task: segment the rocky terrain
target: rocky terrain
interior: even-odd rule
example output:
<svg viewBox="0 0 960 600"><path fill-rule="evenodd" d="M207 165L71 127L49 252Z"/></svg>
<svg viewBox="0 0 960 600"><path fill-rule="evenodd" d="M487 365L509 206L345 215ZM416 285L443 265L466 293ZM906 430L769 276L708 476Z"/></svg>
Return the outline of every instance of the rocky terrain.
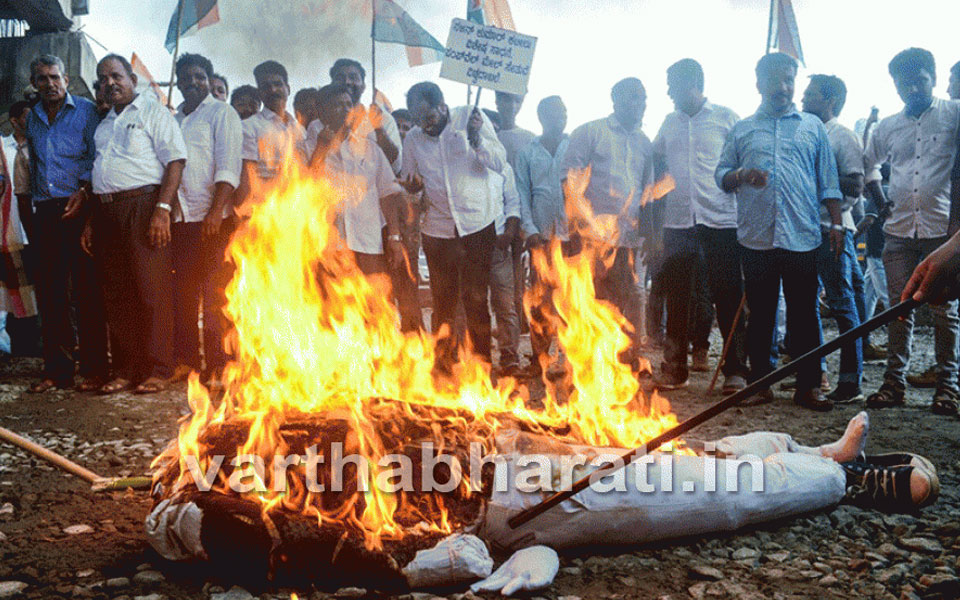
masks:
<svg viewBox="0 0 960 600"><path fill-rule="evenodd" d="M725 536L689 539L647 547L591 548L561 555L561 571L551 587L532 596L551 600L655 598L954 598L960 596L960 421L933 415L928 409L931 390L910 390L907 407L871 412L870 452L908 450L926 455L939 467L942 489L939 502L918 515L887 515L846 506ZM9 446L0 445L0 598L72 598L118 600L209 599L213 600L290 599L293 592L302 599L384 597L374 589L289 589L214 578L200 566L169 564L150 550L143 532L143 519L152 505L145 492L93 494L85 483ZM177 419L187 410L183 386L152 396L102 396L64 392L35 396L24 392L39 370L38 360L15 359L0 366L0 424L107 476L145 474L152 458L176 435ZM776 404L732 410L694 431L701 440L761 429L787 432L806 443L817 444L836 439L860 406L843 406L830 413L814 413L792 405L789 392L778 391ZM680 418L688 417L718 398L703 398L710 374L694 374L689 389L667 394ZM932 363L932 331L922 328L914 371ZM440 596L458 600L476 597L462 589L407 595L418 600ZM867 364L865 392L879 385L883 364ZM722 342L715 338L713 361ZM828 361L835 374L837 356Z"/></svg>

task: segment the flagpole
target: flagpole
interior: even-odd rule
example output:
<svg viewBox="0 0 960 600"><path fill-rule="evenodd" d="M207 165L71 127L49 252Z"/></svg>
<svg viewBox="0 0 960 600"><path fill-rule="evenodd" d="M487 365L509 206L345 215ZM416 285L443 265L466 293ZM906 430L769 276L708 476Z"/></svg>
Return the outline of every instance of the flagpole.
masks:
<svg viewBox="0 0 960 600"><path fill-rule="evenodd" d="M184 0L178 0L176 36L175 49L173 55L168 93L168 106L173 109L172 101L173 97L172 93L176 76L176 65L178 57L180 38L180 33L182 22Z"/></svg>
<svg viewBox="0 0 960 600"><path fill-rule="evenodd" d="M371 67L372 89L372 100L371 104L376 104L376 51L375 29L376 25L376 0L371 0L372 13L371 30Z"/></svg>
<svg viewBox="0 0 960 600"><path fill-rule="evenodd" d="M774 14L775 4L776 0L770 0L770 7L768 27L768 36L766 42L765 50L764 55L770 52L771 43L773 30Z"/></svg>

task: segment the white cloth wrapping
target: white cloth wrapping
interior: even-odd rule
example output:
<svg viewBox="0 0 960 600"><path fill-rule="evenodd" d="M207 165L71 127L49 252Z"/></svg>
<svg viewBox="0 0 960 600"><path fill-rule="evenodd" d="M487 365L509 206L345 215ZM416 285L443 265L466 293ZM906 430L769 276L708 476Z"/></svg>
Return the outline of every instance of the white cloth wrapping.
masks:
<svg viewBox="0 0 960 600"><path fill-rule="evenodd" d="M454 534L443 539L431 549L418 551L413 560L401 570L412 589L450 585L488 577L491 573L494 564L484 543L477 536L466 534Z"/></svg>
<svg viewBox="0 0 960 600"><path fill-rule="evenodd" d="M591 487L514 531L507 523L508 519L550 495L542 491L524 492L503 483L516 481L515 474L534 467L517 467L518 452L507 454L506 469L498 469L496 487L477 535L498 547L510 550L533 545L546 545L556 549L599 544L634 544L708 533L735 530L744 526L809 512L838 503L845 493L845 475L839 464L823 457L799 452L800 447L786 434L755 433L742 436L725 438L715 443L726 458L707 458L700 456L672 456L672 491L666 491L662 478L667 467L656 460L646 470L646 481L656 489L650 492L639 492L637 462L623 470L626 491L597 492ZM736 492L727 491L728 467L737 464L731 457L746 459L752 456L762 461L762 492L753 492L753 467L744 462L736 471ZM542 455L549 459L555 486L559 480L562 455L554 451ZM573 471L573 482L597 468L588 466ZM707 471L715 474L715 491L705 491ZM684 482L693 482L695 491L684 491ZM601 455L601 450L587 451L588 459ZM530 456L532 448L526 447L523 455ZM609 455L618 456L624 451L614 450ZM716 468L710 468L709 460L716 460ZM584 450L570 447L571 453Z"/></svg>
<svg viewBox="0 0 960 600"><path fill-rule="evenodd" d="M151 546L164 558L173 561L208 558L200 540L201 524L203 513L197 505L191 502L181 503L172 503L170 499L165 499L156 505L145 519L145 527L147 538Z"/></svg>

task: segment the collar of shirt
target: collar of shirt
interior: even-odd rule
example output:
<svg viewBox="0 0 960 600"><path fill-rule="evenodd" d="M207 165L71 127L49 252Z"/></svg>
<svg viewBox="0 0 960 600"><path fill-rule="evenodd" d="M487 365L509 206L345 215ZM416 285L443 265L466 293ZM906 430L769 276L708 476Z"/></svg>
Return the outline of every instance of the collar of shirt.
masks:
<svg viewBox="0 0 960 600"><path fill-rule="evenodd" d="M629 134L642 133L642 121L638 121L632 129L628 129L619 121L613 112L607 119L607 124L612 130Z"/></svg>
<svg viewBox="0 0 960 600"><path fill-rule="evenodd" d="M674 111L678 118L685 121L694 121L702 118L713 111L715 107L709 100L705 100L705 101L701 108L692 116L682 110L678 109Z"/></svg>
<svg viewBox="0 0 960 600"><path fill-rule="evenodd" d="M42 102L37 102L32 109L36 114L40 121L49 127L51 125L48 120L48 113L43 109ZM77 107L73 96L69 93L67 93L65 99L63 107L58 112L54 120L60 119L67 108L74 109Z"/></svg>
<svg viewBox="0 0 960 600"><path fill-rule="evenodd" d="M288 111L284 110L283 117L265 106L264 106L260 113L262 117L284 128L290 126L290 119L295 121L295 117L291 115Z"/></svg>
<svg viewBox="0 0 960 600"><path fill-rule="evenodd" d="M763 104L759 106L755 114L759 118L763 118L773 120L777 120L785 118L802 118L794 103L791 103L787 110L781 114L777 115L772 114L766 110Z"/></svg>
<svg viewBox="0 0 960 600"><path fill-rule="evenodd" d="M197 114L205 107L214 102L220 102L213 95L208 93L204 99L188 114L184 113L185 102L181 103L177 108L177 112L174 114L177 121L182 123L183 120Z"/></svg>

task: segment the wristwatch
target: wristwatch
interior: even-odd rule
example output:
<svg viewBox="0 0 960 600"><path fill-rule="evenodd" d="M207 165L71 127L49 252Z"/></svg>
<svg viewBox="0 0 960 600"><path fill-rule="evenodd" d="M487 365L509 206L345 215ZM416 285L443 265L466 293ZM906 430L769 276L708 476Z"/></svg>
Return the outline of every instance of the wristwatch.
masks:
<svg viewBox="0 0 960 600"><path fill-rule="evenodd" d="M831 227L832 230L841 231L841 232L845 231L845 227L841 224L832 224Z"/></svg>
<svg viewBox="0 0 960 600"><path fill-rule="evenodd" d="M158 208L164 210L168 212L172 212L172 207L168 204L159 202L155 204L155 208Z"/></svg>
<svg viewBox="0 0 960 600"><path fill-rule="evenodd" d="M391 234L387 236L387 240L389 241L398 242L402 242L402 237L398 234Z"/></svg>

